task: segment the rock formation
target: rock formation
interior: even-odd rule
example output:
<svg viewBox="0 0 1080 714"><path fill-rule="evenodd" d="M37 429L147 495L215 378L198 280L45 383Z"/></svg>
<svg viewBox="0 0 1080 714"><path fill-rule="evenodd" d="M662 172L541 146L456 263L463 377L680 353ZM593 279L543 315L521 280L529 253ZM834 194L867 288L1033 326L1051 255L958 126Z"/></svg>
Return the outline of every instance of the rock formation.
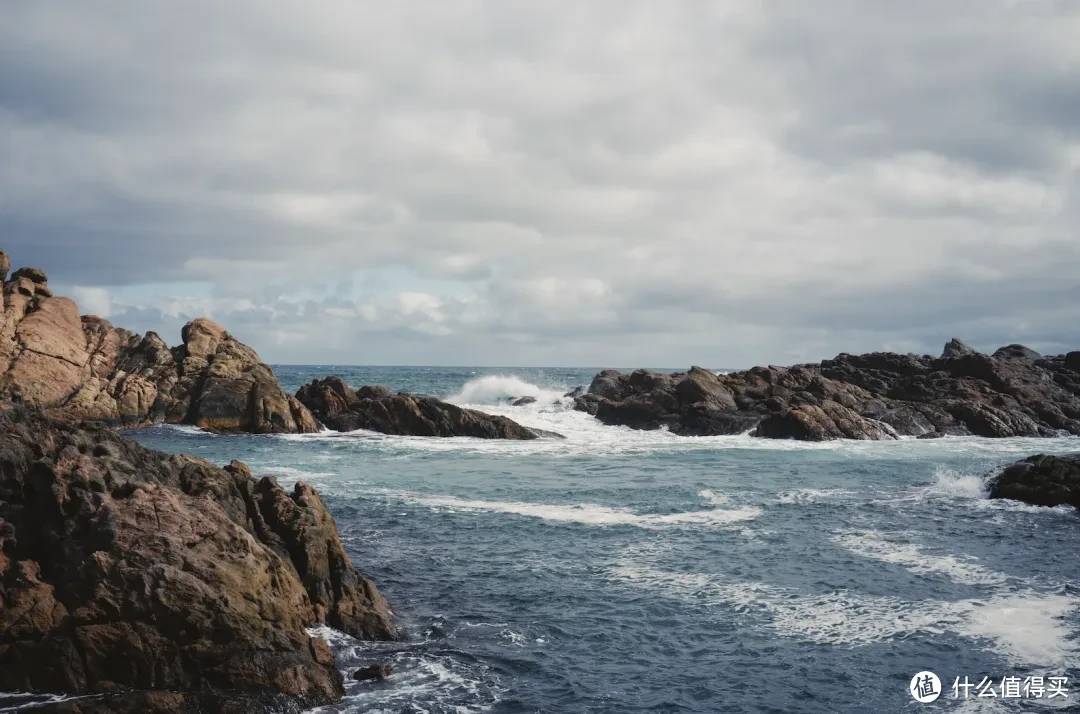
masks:
<svg viewBox="0 0 1080 714"><path fill-rule="evenodd" d="M1059 456L1039 454L1019 461L989 480L989 494L991 498L1010 499L1041 506L1070 505L1080 509L1080 454Z"/></svg>
<svg viewBox="0 0 1080 714"><path fill-rule="evenodd" d="M306 408L284 393L270 367L262 363L255 351L209 320L200 318L185 325L182 334L183 344L171 350L153 331L139 337L96 316L80 316L76 304L68 298L52 296L43 270L22 267L3 282L3 310L0 316L0 399L20 401L62 419L102 421L115 426L137 426L160 421L190 424L213 430L264 433L312 432L319 428ZM0 272L5 278L11 261L0 251Z"/></svg>
<svg viewBox="0 0 1080 714"><path fill-rule="evenodd" d="M988 437L1051 436L1063 433L1080 434L1080 362L1073 353L1064 357L1043 357L1021 345L1004 346L992 356L979 354L955 338L946 345L942 358L888 353L842 354L831 360L787 368L770 366L718 376L696 366L686 373L664 374L638 370L627 375L610 369L595 376L587 394L575 398L575 408L592 414L605 423L643 429L667 428L683 435L715 435L751 432L760 437L817 440L840 438L865 439L893 439L899 436L974 435Z"/></svg>
<svg viewBox="0 0 1080 714"><path fill-rule="evenodd" d="M223 468L190 456L170 456L144 448L101 425L80 425L52 420L29 408L9 405L0 411L0 691L37 691L108 695L50 707L54 711L272 711L336 702L344 690L328 644L307 634L305 628L322 622L362 638L391 639L397 636L390 609L373 584L356 573L343 549L333 521L315 490L300 482L290 494L268 477L257 481L239 461Z"/></svg>
<svg viewBox="0 0 1080 714"><path fill-rule="evenodd" d="M561 436L527 428L510 419L456 406L434 398L393 392L382 386L364 386L358 391L352 390L340 377L333 376L302 386L295 396L322 424L333 430L343 432L363 429L395 435L432 436L440 437L467 436L479 438L529 440L544 436Z"/></svg>

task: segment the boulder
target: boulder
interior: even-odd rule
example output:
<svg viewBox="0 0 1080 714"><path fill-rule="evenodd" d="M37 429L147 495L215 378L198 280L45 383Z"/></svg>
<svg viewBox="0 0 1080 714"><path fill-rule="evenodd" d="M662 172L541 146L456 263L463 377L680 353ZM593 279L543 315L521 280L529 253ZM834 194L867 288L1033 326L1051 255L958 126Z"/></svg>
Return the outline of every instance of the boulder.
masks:
<svg viewBox="0 0 1080 714"><path fill-rule="evenodd" d="M1035 455L1015 463L989 479L988 490L991 498L1015 500L1038 506L1049 506L1070 505L1080 509L1080 454L1059 456L1055 455Z"/></svg>
<svg viewBox="0 0 1080 714"><path fill-rule="evenodd" d="M330 429L343 432L365 430L397 435L452 437L467 436L479 438L529 440L539 438L539 433L507 418L460 407L434 398L392 393L384 387L362 387L359 394L337 377L314 380L300 389L295 396L298 401L309 409L316 419Z"/></svg>
<svg viewBox="0 0 1080 714"><path fill-rule="evenodd" d="M520 398L514 399L511 403L512 406L523 406L531 404L536 403L537 399L532 396L525 396Z"/></svg>
<svg viewBox="0 0 1080 714"><path fill-rule="evenodd" d="M36 284L42 285L47 284L47 277L45 272L41 268L24 267L15 271L11 276L11 280L16 281L25 278ZM10 260L9 265L10 268Z"/></svg>
<svg viewBox="0 0 1080 714"><path fill-rule="evenodd" d="M11 266L11 262L9 256L4 251L0 250L0 283L7 281Z"/></svg>
<svg viewBox="0 0 1080 714"><path fill-rule="evenodd" d="M587 393L588 387L584 385L581 385L571 390L570 390L563 394L563 398L575 398L583 396Z"/></svg>
<svg viewBox="0 0 1080 714"><path fill-rule="evenodd" d="M944 347L941 357L946 359L974 354L977 352L958 338L952 338Z"/></svg>
<svg viewBox="0 0 1080 714"><path fill-rule="evenodd" d="M758 424L756 436L770 438L787 438L809 441L821 441L841 438L863 440L888 440L897 438L879 423L866 419L850 409L833 401L824 401L820 406L807 404L794 407L780 414L767 417Z"/></svg>
<svg viewBox="0 0 1080 714"><path fill-rule="evenodd" d="M1080 373L1080 351L1073 351L1066 354L1064 360L1064 366L1068 369L1074 372Z"/></svg>
<svg viewBox="0 0 1080 714"><path fill-rule="evenodd" d="M389 608L373 584L356 573L342 548L336 527L314 489L300 482L290 495L269 479L255 480L239 461L223 469L191 456L172 456L149 450L101 426L57 422L19 406L0 410L0 608L0 690L108 695L109 707L87 701L89 711L220 711L229 702L256 712L329 704L342 697L343 683L325 642L308 636L306 627L325 623L364 638L391 639L397 635Z"/></svg>
<svg viewBox="0 0 1080 714"><path fill-rule="evenodd" d="M1031 349L1019 344L1012 344L1001 347L992 356L999 359L1036 360L1041 358L1040 354Z"/></svg>
<svg viewBox="0 0 1080 714"><path fill-rule="evenodd" d="M385 664L373 664L359 669L353 674L352 678L356 681L379 681L387 679L392 672L392 666Z"/></svg>

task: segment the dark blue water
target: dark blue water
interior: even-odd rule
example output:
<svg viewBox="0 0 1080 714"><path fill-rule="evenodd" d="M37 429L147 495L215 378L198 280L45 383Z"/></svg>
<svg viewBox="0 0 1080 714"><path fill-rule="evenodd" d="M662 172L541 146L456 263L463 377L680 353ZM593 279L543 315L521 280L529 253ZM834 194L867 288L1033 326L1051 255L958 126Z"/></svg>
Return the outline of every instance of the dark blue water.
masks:
<svg viewBox="0 0 1080 714"><path fill-rule="evenodd" d="M237 457L286 484L303 478L322 490L355 564L378 582L409 632L406 642L390 644L357 643L330 632L344 668L382 660L394 665L394 677L382 684L349 683L348 700L326 712L790 712L1045 711L1080 702L1080 693L1048 700L952 699L955 677L1080 676L1080 580L1077 575L1080 522L1074 512L988 501L981 490L984 471L1031 453L1080 451L1080 439L795 443L728 437L690 439L605 426L559 403L561 392L590 380L594 370L501 370L449 368L278 368L290 391L313 377L337 372L353 385L372 383L449 398L567 435L566 441L505 442L391 437L370 434L290 436L212 436L187 428L159 427L133 433L141 442L164 450L189 452L222 463ZM936 672L947 692L934 704L917 704L907 690L912 676L921 669ZM510 408L507 397L538 396L534 406Z"/></svg>

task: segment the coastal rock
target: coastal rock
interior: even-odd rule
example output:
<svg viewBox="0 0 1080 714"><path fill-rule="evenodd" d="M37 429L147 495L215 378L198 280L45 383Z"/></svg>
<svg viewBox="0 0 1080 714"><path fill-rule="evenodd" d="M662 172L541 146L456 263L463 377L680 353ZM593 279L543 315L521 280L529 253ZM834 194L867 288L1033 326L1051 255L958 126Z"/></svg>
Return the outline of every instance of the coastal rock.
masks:
<svg viewBox="0 0 1080 714"><path fill-rule="evenodd" d="M834 401L826 400L819 405L803 404L766 418L759 423L756 435L767 438L786 438L809 441L821 441L841 438L863 440L886 440L897 438L879 423L864 418L850 409Z"/></svg>
<svg viewBox="0 0 1080 714"><path fill-rule="evenodd" d="M403 393L395 394L383 387L362 387L359 394L337 377L314 380L300 389L295 396L298 401L309 409L316 419L330 429L343 432L365 429L386 434L442 437L467 436L479 438L529 440L539 438L538 433L507 418L460 407L431 397L420 397Z"/></svg>
<svg viewBox="0 0 1080 714"><path fill-rule="evenodd" d="M1080 351L1073 351L1066 354L1064 360L1064 366L1068 369L1074 372L1080 373Z"/></svg>
<svg viewBox="0 0 1080 714"><path fill-rule="evenodd" d="M1071 367L1070 357L1043 357L1017 344L1000 349L994 356L976 353L957 339L948 342L941 358L890 353L841 354L831 360L789 367L760 367L718 376L696 367L685 373L666 374L639 370L628 374L606 369L595 376L587 394L575 398L575 409L589 413L606 424L643 429L665 428L680 435L723 435L752 431L757 437L820 440L840 438L885 440L905 436L921 437L932 434L991 437L1080 435L1080 373Z"/></svg>
<svg viewBox="0 0 1080 714"><path fill-rule="evenodd" d="M373 584L356 574L342 548L336 527L315 491L301 482L289 495L268 478L256 482L238 461L223 469L191 456L170 456L144 448L101 426L57 422L20 406L0 410L0 654L0 690L109 694L110 709L93 700L78 700L70 711L221 711L229 703L243 703L242 711L277 711L284 703L301 708L334 702L344 693L341 678L324 642L308 636L305 627L327 623L361 637L388 639L397 636L389 609Z"/></svg>
<svg viewBox="0 0 1080 714"><path fill-rule="evenodd" d="M1080 509L1080 453L1062 456L1050 455L1035 455L1011 465L995 477L991 478L988 487L990 498L1018 500L1033 505L1048 506L1070 505Z"/></svg>
<svg viewBox="0 0 1080 714"><path fill-rule="evenodd" d="M523 406L531 404L536 403L537 399L532 396L525 396L520 398L514 399L511 403L512 406Z"/></svg>
<svg viewBox="0 0 1080 714"><path fill-rule="evenodd" d="M943 359L955 357L961 357L967 355L976 354L976 351L962 341L957 338L952 338L945 346L941 355Z"/></svg>
<svg viewBox="0 0 1080 714"><path fill-rule="evenodd" d="M183 344L172 350L152 331L141 338L96 316L80 316L75 302L63 297L53 297L42 269L21 267L3 284L3 311L0 317L0 399L16 400L44 410L59 419L103 421L117 427L161 422L193 424L211 430L262 433L305 433L319 428L305 406L283 392L271 368L260 361L257 354L210 320L199 318L187 324L182 331ZM0 252L0 273L11 267L7 256Z"/></svg>
<svg viewBox="0 0 1080 714"><path fill-rule="evenodd" d="M356 681L379 681L387 679L392 672L392 666L385 664L375 664L360 668L353 674L352 678Z"/></svg>
<svg viewBox="0 0 1080 714"><path fill-rule="evenodd" d="M1001 359L1011 359L1036 360L1041 358L1040 354L1023 345L1017 344L1011 344L1000 348L994 352L993 357Z"/></svg>

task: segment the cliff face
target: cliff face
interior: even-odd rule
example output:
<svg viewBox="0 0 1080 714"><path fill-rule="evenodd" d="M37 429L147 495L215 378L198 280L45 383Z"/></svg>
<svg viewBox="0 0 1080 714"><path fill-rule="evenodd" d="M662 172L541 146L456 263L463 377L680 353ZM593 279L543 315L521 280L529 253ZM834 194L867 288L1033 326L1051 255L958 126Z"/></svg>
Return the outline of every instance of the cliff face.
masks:
<svg viewBox="0 0 1080 714"><path fill-rule="evenodd" d="M95 316L80 316L76 304L68 298L53 296L42 269L24 268L7 277L11 262L0 250L0 279L3 283L3 311L0 317L0 399L20 401L61 419L102 421L114 425L132 426L156 422L185 423L212 430L263 433L308 433L320 428L306 407L282 390L271 368L262 362L254 350L236 340L220 326L207 319L197 319L184 326L181 345L172 349L153 331L141 337Z"/></svg>
<svg viewBox="0 0 1080 714"><path fill-rule="evenodd" d="M397 635L390 608L373 583L357 574L343 550L335 524L315 490L300 482L290 494L268 477L257 481L239 461L222 468L190 456L172 456L146 449L102 426L56 422L32 410L9 405L0 410L0 690L108 694L111 699L86 701L87 711L166 711L219 710L230 701L236 711L276 711L285 700L309 706L336 701L343 693L342 681L326 642L308 637L305 627L323 623L365 639L394 639Z"/></svg>

